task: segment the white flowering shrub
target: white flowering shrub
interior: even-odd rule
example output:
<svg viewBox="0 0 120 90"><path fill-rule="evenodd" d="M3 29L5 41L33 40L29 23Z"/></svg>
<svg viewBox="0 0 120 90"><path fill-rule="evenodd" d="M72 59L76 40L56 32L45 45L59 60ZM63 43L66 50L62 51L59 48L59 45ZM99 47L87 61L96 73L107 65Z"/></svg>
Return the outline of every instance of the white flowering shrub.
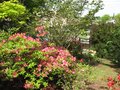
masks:
<svg viewBox="0 0 120 90"><path fill-rule="evenodd" d="M91 49L83 49L82 52L83 55L86 60L86 62L90 63L94 63L98 61L96 53L96 51Z"/></svg>

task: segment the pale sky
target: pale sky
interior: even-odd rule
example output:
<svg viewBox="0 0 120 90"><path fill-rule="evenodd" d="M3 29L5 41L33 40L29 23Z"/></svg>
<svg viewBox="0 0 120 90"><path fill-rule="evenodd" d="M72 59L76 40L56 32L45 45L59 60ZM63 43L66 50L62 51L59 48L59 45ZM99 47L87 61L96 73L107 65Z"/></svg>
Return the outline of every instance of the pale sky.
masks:
<svg viewBox="0 0 120 90"><path fill-rule="evenodd" d="M99 11L96 15L97 16L102 16L106 14L109 14L111 17L114 13L115 15L119 13L120 13L120 0L103 0L104 6L103 5L104 9Z"/></svg>

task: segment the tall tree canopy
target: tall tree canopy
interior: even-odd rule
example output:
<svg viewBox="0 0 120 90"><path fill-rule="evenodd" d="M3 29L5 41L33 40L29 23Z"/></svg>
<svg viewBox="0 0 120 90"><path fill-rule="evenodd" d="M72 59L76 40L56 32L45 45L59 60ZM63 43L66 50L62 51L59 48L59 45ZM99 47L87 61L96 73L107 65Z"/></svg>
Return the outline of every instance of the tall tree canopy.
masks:
<svg viewBox="0 0 120 90"><path fill-rule="evenodd" d="M51 41L61 46L68 47L71 41L71 39L78 39L79 36L81 32L81 30L85 29L85 30L89 29L93 21L94 19L95 21L95 14L101 9L103 4L101 0L68 0L45 0L44 3L45 3L43 7L39 7L42 9L36 9L39 11L35 13L37 14L40 19L41 24L46 26L47 29L49 33L47 38Z"/></svg>

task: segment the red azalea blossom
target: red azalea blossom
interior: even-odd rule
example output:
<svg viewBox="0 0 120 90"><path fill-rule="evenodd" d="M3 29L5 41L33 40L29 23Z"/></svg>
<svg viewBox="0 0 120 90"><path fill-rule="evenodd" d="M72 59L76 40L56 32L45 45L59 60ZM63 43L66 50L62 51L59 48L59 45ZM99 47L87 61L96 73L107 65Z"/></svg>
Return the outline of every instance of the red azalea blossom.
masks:
<svg viewBox="0 0 120 90"><path fill-rule="evenodd" d="M114 84L115 84L113 80L112 81L108 81L107 86L108 84L109 89L111 86L112 88Z"/></svg>
<svg viewBox="0 0 120 90"><path fill-rule="evenodd" d="M117 78L120 82L120 73Z"/></svg>

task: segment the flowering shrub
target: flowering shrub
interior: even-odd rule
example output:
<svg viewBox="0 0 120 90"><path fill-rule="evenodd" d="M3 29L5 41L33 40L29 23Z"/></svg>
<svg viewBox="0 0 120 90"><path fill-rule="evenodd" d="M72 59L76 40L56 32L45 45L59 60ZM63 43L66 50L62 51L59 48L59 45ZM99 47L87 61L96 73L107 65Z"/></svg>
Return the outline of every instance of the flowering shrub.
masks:
<svg viewBox="0 0 120 90"><path fill-rule="evenodd" d="M89 55L93 57L96 55L96 51L88 49L83 49L82 55L83 54Z"/></svg>
<svg viewBox="0 0 120 90"><path fill-rule="evenodd" d="M7 39L2 42L0 42L0 65L2 73L9 79L17 78L19 77L23 77L25 81L24 88L29 89L37 89L42 87L46 87L49 83L50 81L54 80L54 76L56 75L69 74L74 74L73 65L76 59L65 49L61 47L52 46L52 45L46 42L41 42L39 38L33 38L29 36L25 36L27 35L24 33L18 33L11 36Z"/></svg>
<svg viewBox="0 0 120 90"><path fill-rule="evenodd" d="M86 60L84 61L91 63L95 63L97 61L96 57L97 59L96 52L96 51L89 49L83 49L82 53L84 57Z"/></svg>
<svg viewBox="0 0 120 90"><path fill-rule="evenodd" d="M115 78L113 79L112 77L108 77L108 83L107 83L109 90L120 90L120 74Z"/></svg>

